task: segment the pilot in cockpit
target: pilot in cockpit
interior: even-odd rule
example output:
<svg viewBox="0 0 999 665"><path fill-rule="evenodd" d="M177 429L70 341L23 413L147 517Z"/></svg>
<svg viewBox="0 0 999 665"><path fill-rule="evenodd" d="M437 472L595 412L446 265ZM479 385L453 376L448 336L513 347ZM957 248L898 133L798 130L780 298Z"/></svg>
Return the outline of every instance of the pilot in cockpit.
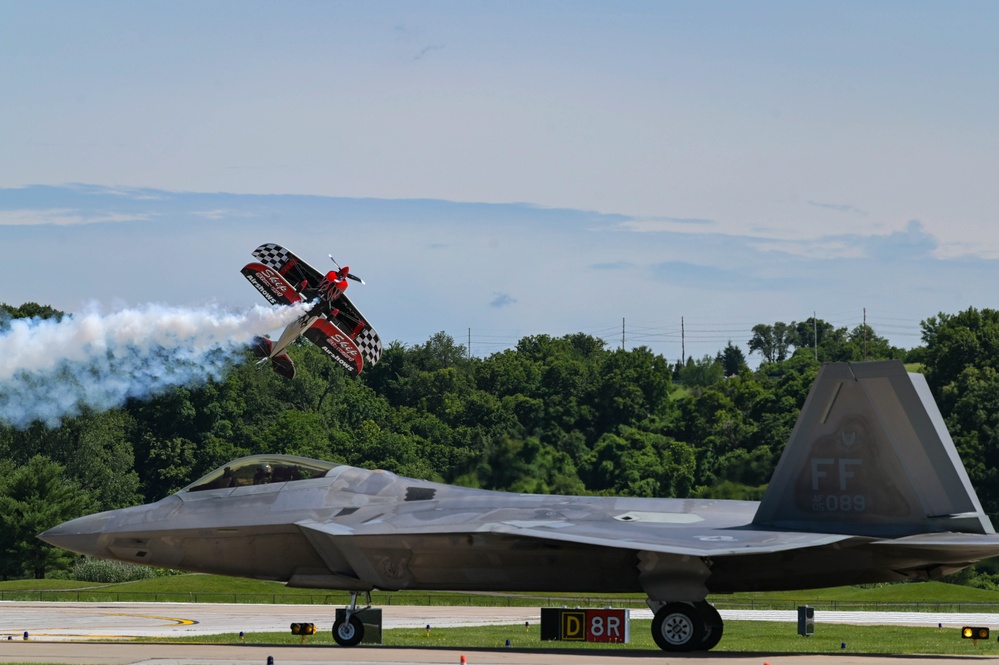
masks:
<svg viewBox="0 0 999 665"><path fill-rule="evenodd" d="M261 464L257 469L253 479L253 485L266 484L272 482L273 472L270 464Z"/></svg>

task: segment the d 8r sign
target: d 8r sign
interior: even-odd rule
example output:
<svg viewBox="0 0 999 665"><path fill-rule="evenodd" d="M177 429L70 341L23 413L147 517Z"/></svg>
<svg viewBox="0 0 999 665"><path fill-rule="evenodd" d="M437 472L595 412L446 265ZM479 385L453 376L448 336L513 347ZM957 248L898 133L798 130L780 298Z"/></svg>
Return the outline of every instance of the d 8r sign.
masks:
<svg viewBox="0 0 999 665"><path fill-rule="evenodd" d="M630 643L630 624L629 609L587 609L541 608L541 640L578 641L614 643Z"/></svg>

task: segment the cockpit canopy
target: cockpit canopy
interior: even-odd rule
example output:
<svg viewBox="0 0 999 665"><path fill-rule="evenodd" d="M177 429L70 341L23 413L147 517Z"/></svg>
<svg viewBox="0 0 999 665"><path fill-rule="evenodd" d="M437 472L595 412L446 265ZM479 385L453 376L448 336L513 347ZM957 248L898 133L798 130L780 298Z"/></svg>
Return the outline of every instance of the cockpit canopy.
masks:
<svg viewBox="0 0 999 665"><path fill-rule="evenodd" d="M295 481L324 477L331 469L341 466L330 462L288 455L254 455L238 459L215 470L183 489L182 492L190 492Z"/></svg>

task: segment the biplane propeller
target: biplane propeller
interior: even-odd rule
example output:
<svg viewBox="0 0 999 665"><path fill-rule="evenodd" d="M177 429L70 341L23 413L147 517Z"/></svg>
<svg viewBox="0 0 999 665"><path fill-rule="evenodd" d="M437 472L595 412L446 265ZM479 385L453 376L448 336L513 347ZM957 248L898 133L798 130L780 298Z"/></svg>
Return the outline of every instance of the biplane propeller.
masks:
<svg viewBox="0 0 999 665"><path fill-rule="evenodd" d="M350 272L348 266L341 267L340 265L330 253L328 255L330 259L338 269L338 273L347 278L358 282L362 284L365 284L364 280Z"/></svg>

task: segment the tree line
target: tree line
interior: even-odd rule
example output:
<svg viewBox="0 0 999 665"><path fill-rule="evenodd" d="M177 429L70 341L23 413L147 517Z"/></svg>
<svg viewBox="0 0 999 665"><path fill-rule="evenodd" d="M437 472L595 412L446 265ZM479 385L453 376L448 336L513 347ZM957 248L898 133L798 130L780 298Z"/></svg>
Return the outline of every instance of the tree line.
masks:
<svg viewBox="0 0 999 665"><path fill-rule="evenodd" d="M221 380L184 388L106 412L86 412L51 429L38 422L22 430L0 424L0 575L5 579L46 574L67 568L72 559L34 539L35 534L63 520L87 513L157 500L235 458L258 453L294 454L478 488L540 493L759 499L762 494L822 361L900 358L924 371L987 512L999 512L999 311L970 309L954 315L940 314L922 322L923 345L909 350L895 348L869 328L837 329L821 320L756 325L746 346L763 360L752 372L740 348L730 342L715 355L672 363L645 347L612 350L603 340L586 334L525 336L515 347L481 358L467 356L466 349L443 331L416 345L388 344L379 363L354 380L307 343L292 348L299 374L292 382L256 368L250 353ZM0 304L2 317L61 317L63 313L30 302L17 308Z"/></svg>

